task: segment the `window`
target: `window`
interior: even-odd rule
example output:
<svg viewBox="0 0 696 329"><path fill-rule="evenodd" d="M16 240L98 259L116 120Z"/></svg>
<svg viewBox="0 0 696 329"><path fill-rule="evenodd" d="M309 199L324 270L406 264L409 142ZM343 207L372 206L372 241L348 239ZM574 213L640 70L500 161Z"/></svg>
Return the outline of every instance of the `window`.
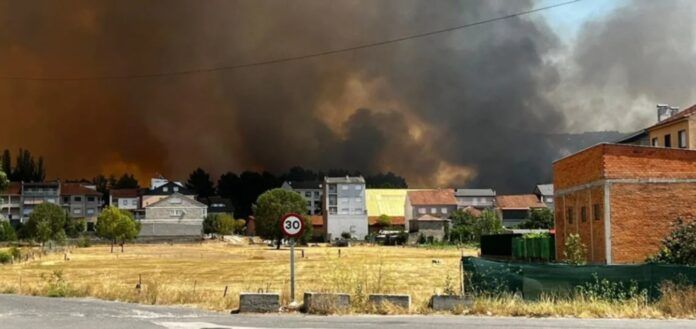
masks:
<svg viewBox="0 0 696 329"><path fill-rule="evenodd" d="M95 212L95 210L93 209L87 209L87 214L89 215L93 215Z"/></svg>
<svg viewBox="0 0 696 329"><path fill-rule="evenodd" d="M168 187L163 187L163 192L168 192Z"/></svg>
<svg viewBox="0 0 696 329"><path fill-rule="evenodd" d="M64 197L63 200L64 203L68 203L70 202L70 198L68 197Z"/></svg>
<svg viewBox="0 0 696 329"><path fill-rule="evenodd" d="M669 148L672 146L671 141L671 134L668 134L664 136L664 147Z"/></svg>
<svg viewBox="0 0 696 329"><path fill-rule="evenodd" d="M72 199L76 202L80 202L82 201L82 197L80 196L76 196Z"/></svg>
<svg viewBox="0 0 696 329"><path fill-rule="evenodd" d="M684 130L680 130L678 133L678 144L679 148L687 148L687 138L686 131Z"/></svg>
<svg viewBox="0 0 696 329"><path fill-rule="evenodd" d="M356 197L355 200L356 203L360 203L362 202L362 198L358 197Z"/></svg>
<svg viewBox="0 0 696 329"><path fill-rule="evenodd" d="M658 139L659 138L652 138L651 144L654 148L655 147L659 146Z"/></svg>
<svg viewBox="0 0 696 329"><path fill-rule="evenodd" d="M177 186L173 187L173 191L176 192L180 191L179 190L179 187L175 187Z"/></svg>
<svg viewBox="0 0 696 329"><path fill-rule="evenodd" d="M362 190L362 186L360 185L356 185L355 188L355 190Z"/></svg>
<svg viewBox="0 0 696 329"><path fill-rule="evenodd" d="M89 202L95 202L95 197L88 197L87 200Z"/></svg>
<svg viewBox="0 0 696 329"><path fill-rule="evenodd" d="M587 210L585 206L584 206L582 207L581 208L581 220L583 223L587 221Z"/></svg>
<svg viewBox="0 0 696 329"><path fill-rule="evenodd" d="M330 207L329 210L329 214L333 214L333 215L337 214L337 208L335 207Z"/></svg>
<svg viewBox="0 0 696 329"><path fill-rule="evenodd" d="M436 214L437 213L437 209L435 208L431 208L430 212L432 213L430 214Z"/></svg>
<svg viewBox="0 0 696 329"><path fill-rule="evenodd" d="M349 186L347 185L343 185L341 186L342 190L348 190L349 188Z"/></svg>
<svg viewBox="0 0 696 329"><path fill-rule="evenodd" d="M74 209L73 210L73 214L78 215L82 214L82 209L80 208L76 208Z"/></svg>
<svg viewBox="0 0 696 329"><path fill-rule="evenodd" d="M312 193L308 191L306 192L305 193L305 197L307 198L311 198L312 194Z"/></svg>
<svg viewBox="0 0 696 329"><path fill-rule="evenodd" d="M132 200L131 201L131 205L136 206L137 206L138 200L136 199Z"/></svg>
<svg viewBox="0 0 696 329"><path fill-rule="evenodd" d="M182 202L182 200L178 198L174 198L170 199L169 203L172 204L181 204Z"/></svg>
<svg viewBox="0 0 696 329"><path fill-rule="evenodd" d="M567 210L567 215L566 213L567 220L569 224L573 224L573 209L572 207L568 207Z"/></svg>
<svg viewBox="0 0 696 329"><path fill-rule="evenodd" d="M179 216L183 215L183 210L179 209L173 209L175 210L170 210L170 212L169 212L171 217L181 217Z"/></svg>
<svg viewBox="0 0 696 329"><path fill-rule="evenodd" d="M426 214L426 209L424 208L418 208L418 213L421 214Z"/></svg>
<svg viewBox="0 0 696 329"><path fill-rule="evenodd" d="M444 208L441 208L441 212L442 214L446 214L448 213L448 209L446 207L442 207Z"/></svg>
<svg viewBox="0 0 696 329"><path fill-rule="evenodd" d="M598 204L594 204L593 207L593 218L595 221L599 221L600 219L600 205Z"/></svg>
<svg viewBox="0 0 696 329"><path fill-rule="evenodd" d="M349 209L347 208L341 208L340 214L349 214Z"/></svg>

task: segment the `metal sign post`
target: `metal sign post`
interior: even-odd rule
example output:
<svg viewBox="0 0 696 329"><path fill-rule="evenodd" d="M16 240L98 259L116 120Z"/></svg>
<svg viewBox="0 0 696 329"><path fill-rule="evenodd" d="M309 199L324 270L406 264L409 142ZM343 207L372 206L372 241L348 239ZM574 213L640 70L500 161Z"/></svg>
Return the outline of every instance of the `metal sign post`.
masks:
<svg viewBox="0 0 696 329"><path fill-rule="evenodd" d="M292 214L287 214L281 218L280 223L281 231L285 237L290 239L290 279L291 283L290 290L291 303L295 304L295 255L294 251L295 247L295 239L303 235L304 229L304 222L300 215L291 213Z"/></svg>

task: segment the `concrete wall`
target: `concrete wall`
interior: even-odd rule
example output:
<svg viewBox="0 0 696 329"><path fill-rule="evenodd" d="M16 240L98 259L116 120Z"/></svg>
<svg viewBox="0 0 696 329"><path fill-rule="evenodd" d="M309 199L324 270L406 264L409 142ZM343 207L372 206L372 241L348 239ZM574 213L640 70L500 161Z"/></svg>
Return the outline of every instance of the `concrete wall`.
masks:
<svg viewBox="0 0 696 329"><path fill-rule="evenodd" d="M364 239L368 232L368 220L367 215L329 215L326 222L328 236L332 239L341 238L341 233L346 232L351 233L354 238L360 239Z"/></svg>

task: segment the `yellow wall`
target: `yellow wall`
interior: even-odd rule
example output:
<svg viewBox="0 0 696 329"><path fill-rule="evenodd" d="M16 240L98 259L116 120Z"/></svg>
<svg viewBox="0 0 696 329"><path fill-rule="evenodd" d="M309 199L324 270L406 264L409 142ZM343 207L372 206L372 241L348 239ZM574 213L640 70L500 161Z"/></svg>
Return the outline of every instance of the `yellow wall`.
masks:
<svg viewBox="0 0 696 329"><path fill-rule="evenodd" d="M658 147L664 147L664 135L670 134L671 136L672 148L679 148L678 131L682 130L686 130L687 138L687 148L690 149L696 150L696 121L692 120L684 119L669 125L655 128L649 131L649 135L651 146L653 138L658 138Z"/></svg>
<svg viewBox="0 0 696 329"><path fill-rule="evenodd" d="M384 214L390 216L404 216L405 210L406 193L414 189L366 189L366 205L368 216L379 216Z"/></svg>

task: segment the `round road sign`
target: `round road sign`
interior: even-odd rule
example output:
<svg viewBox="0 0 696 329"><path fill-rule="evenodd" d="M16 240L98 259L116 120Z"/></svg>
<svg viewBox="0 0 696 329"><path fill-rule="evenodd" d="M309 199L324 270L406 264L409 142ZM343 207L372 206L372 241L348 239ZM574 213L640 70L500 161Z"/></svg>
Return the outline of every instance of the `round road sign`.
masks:
<svg viewBox="0 0 696 329"><path fill-rule="evenodd" d="M280 219L281 231L286 237L291 238L295 238L301 236L304 231L304 222L301 216L297 214L291 213L292 214L287 214Z"/></svg>

